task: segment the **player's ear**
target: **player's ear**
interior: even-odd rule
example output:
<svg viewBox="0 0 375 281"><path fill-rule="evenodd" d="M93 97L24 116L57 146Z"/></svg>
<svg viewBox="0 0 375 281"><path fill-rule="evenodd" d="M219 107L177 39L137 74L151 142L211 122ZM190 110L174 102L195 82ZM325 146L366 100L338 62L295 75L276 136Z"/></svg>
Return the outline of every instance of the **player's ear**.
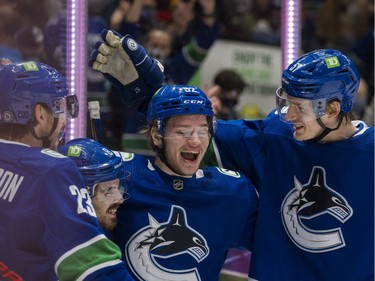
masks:
<svg viewBox="0 0 375 281"><path fill-rule="evenodd" d="M33 116L31 126L34 127L34 132L38 135L44 135L46 131L50 130L51 124L51 112L42 104L36 104L34 108Z"/></svg>
<svg viewBox="0 0 375 281"><path fill-rule="evenodd" d="M152 143L156 146L159 147L162 145L162 140L161 136L157 131L156 127L152 127L150 133Z"/></svg>
<svg viewBox="0 0 375 281"><path fill-rule="evenodd" d="M34 108L33 116L32 120L32 124L35 129L38 130L38 128L42 128L46 126L46 123L50 122L47 120L50 120L48 115L49 111L41 104L36 104Z"/></svg>
<svg viewBox="0 0 375 281"><path fill-rule="evenodd" d="M38 123L42 122L45 118L45 111L42 105L40 104L36 104L35 108L34 109L34 118L36 123Z"/></svg>
<svg viewBox="0 0 375 281"><path fill-rule="evenodd" d="M340 102L338 101L332 101L330 102L328 103L330 104L327 104L326 114L328 114L330 116L338 116L340 112Z"/></svg>

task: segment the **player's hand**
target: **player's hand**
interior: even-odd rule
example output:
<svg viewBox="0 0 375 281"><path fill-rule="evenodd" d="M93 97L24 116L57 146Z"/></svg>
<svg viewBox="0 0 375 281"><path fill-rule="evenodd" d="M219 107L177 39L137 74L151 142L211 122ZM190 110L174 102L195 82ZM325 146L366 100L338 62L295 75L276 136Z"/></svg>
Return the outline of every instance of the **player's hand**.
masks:
<svg viewBox="0 0 375 281"><path fill-rule="evenodd" d="M150 58L143 47L135 42L133 38L129 35L122 36L118 33L112 30L104 29L101 34L103 42L97 42L90 56L89 65L94 69L103 73L106 78L113 83L115 87L119 89L123 93L123 97L127 102L135 99L139 97L152 96L155 91L161 87L164 80L164 68L157 59Z"/></svg>

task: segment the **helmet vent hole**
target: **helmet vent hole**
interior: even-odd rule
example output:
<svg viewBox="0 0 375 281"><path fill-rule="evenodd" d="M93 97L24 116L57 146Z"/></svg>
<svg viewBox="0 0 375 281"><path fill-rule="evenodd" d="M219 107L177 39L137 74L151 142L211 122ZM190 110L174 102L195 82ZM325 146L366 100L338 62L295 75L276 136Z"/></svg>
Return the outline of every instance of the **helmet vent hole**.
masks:
<svg viewBox="0 0 375 281"><path fill-rule="evenodd" d="M317 66L313 66L310 68L306 70L310 73L313 73L315 71L316 67Z"/></svg>
<svg viewBox="0 0 375 281"><path fill-rule="evenodd" d="M15 78L18 79L22 79L27 78L30 76L24 75L19 75Z"/></svg>

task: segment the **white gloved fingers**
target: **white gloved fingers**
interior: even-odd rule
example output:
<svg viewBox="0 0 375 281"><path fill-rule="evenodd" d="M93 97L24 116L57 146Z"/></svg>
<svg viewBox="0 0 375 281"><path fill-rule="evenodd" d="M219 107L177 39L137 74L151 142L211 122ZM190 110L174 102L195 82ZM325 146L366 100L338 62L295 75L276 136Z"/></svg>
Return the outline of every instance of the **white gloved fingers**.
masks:
<svg viewBox="0 0 375 281"><path fill-rule="evenodd" d="M106 44L107 43L103 43L99 46L98 51L98 52L104 55L108 55L114 48L115 47L112 47Z"/></svg>
<svg viewBox="0 0 375 281"><path fill-rule="evenodd" d="M111 72L112 70L110 65L106 64L102 64L98 63L97 66L98 69L96 69L102 73L107 73L111 74ZM119 78L117 77L113 76L117 79Z"/></svg>
<svg viewBox="0 0 375 281"><path fill-rule="evenodd" d="M111 31L111 30L107 32L106 37L106 39L105 37L107 43L111 46L115 48L119 48L118 47L120 44L121 39L120 37L116 35Z"/></svg>
<svg viewBox="0 0 375 281"><path fill-rule="evenodd" d="M94 50L91 55L90 63L93 69L105 74L109 74L110 79L114 78L117 80L116 83L119 83L125 86L133 82L139 78L139 76L135 65L131 58L127 52L123 47L121 41L122 43L123 38L127 38L131 36L128 35L124 37L114 31L108 30L106 29L102 31L101 36L104 42L96 44ZM137 43L133 40L135 45Z"/></svg>
<svg viewBox="0 0 375 281"><path fill-rule="evenodd" d="M103 73L102 70L103 66L102 68L103 64L102 63L95 61L92 66L93 69L99 71Z"/></svg>
<svg viewBox="0 0 375 281"><path fill-rule="evenodd" d="M108 61L108 56L105 56L100 53L99 53L96 58L95 60L98 62L103 63L107 63Z"/></svg>

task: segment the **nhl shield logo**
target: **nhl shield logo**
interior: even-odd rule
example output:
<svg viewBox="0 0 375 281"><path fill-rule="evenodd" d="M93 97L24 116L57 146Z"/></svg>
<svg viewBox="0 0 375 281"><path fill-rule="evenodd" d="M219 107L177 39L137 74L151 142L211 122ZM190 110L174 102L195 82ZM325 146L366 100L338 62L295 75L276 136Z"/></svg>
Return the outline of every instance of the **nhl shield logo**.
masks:
<svg viewBox="0 0 375 281"><path fill-rule="evenodd" d="M183 188L183 181L181 180L174 180L173 183L173 188L176 190L182 190Z"/></svg>

